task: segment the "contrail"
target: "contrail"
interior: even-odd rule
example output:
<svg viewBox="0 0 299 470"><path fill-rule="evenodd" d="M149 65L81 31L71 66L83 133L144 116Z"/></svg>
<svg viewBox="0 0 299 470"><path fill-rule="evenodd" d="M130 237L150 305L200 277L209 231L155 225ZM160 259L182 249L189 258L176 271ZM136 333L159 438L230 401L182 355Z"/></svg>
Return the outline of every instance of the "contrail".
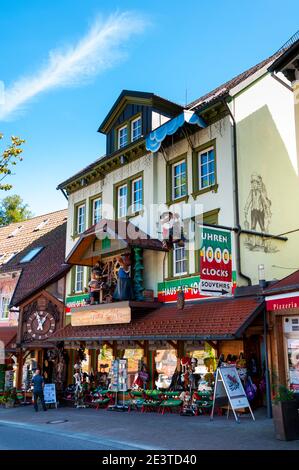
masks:
<svg viewBox="0 0 299 470"><path fill-rule="evenodd" d="M50 51L48 61L31 76L26 76L18 80L5 90L0 103L0 119L4 120L12 116L16 111L21 109L28 101L39 94L55 87L72 86L80 84L89 78L106 70L125 56L123 45L133 34L142 33L146 26L146 21L135 13L129 12L112 14L106 21L96 20L87 33L76 45L70 46L63 50Z"/></svg>

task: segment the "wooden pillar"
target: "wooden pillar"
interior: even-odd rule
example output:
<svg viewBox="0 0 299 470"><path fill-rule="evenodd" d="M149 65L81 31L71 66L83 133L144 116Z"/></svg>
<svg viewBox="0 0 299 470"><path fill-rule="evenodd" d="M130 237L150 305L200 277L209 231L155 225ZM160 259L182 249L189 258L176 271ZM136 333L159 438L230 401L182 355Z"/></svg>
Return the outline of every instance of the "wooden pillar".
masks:
<svg viewBox="0 0 299 470"><path fill-rule="evenodd" d="M67 385L72 384L73 382L74 368L73 370L74 364L74 356L75 352L73 349L69 349L68 352L69 360L68 364L67 379Z"/></svg>
<svg viewBox="0 0 299 470"><path fill-rule="evenodd" d="M20 389L22 385L22 380L23 364L24 366L23 359L23 351L24 350L20 349L17 355L18 359L17 377L16 381L16 385L17 389Z"/></svg>
<svg viewBox="0 0 299 470"><path fill-rule="evenodd" d="M286 377L285 359L284 342L283 321L282 322L283 318L284 317L277 315L275 319L276 336L277 352L278 377L278 383L287 386Z"/></svg>

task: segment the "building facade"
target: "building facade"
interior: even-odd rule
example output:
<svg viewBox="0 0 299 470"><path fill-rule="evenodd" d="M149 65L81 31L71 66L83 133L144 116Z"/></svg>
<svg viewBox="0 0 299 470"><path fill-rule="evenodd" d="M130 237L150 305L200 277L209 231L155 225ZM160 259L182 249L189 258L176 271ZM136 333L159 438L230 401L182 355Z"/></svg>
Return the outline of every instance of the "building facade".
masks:
<svg viewBox="0 0 299 470"><path fill-rule="evenodd" d="M256 359L262 370L265 357L264 327L261 315L263 303L259 296L262 292L254 287L261 281L280 279L296 269L294 257L298 243L298 216L299 190L293 94L285 79L273 76L270 67L283 54L282 50L187 106L183 107L151 94L124 90L111 108L99 129L106 139L107 154L59 185L69 200L66 253L67 260L73 267L67 279L67 327L56 336L71 349L86 347L87 357L86 370L96 370L103 346L108 347L111 358L121 354L132 361L131 373L136 372L138 360L144 360L153 372L158 358L161 351L172 350L171 354L178 359L193 351L202 360L212 347L215 360L222 354L238 356L246 350L248 361ZM135 298L123 305L112 302L120 268L118 255L131 254ZM103 263L108 289L100 299L100 305L88 306L88 285L92 267L98 262ZM204 318L207 311L214 311L203 324L197 324L197 316ZM222 325L216 312L220 314L230 309ZM140 315L147 329L139 330ZM238 317L238 324L231 328L231 322ZM152 323L158 327L157 333L150 327ZM178 303L179 315L172 302ZM174 326L181 320L180 329Z"/></svg>

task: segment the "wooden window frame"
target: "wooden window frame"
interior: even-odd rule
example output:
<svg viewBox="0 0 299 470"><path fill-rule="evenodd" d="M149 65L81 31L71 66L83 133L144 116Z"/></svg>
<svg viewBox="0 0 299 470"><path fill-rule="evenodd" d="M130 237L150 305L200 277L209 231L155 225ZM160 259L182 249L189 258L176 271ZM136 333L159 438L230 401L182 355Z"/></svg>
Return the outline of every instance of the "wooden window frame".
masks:
<svg viewBox="0 0 299 470"><path fill-rule="evenodd" d="M102 201L102 207L103 205L103 200L102 193L100 193L96 195L89 198L89 227L94 225L95 224L94 219L94 205L95 201L100 200ZM102 212L100 221L102 218L103 213Z"/></svg>
<svg viewBox="0 0 299 470"><path fill-rule="evenodd" d="M192 196L195 197L201 194L212 191L217 192L218 191L217 172L217 156L216 143L216 139L214 139L194 149L192 153L192 169L193 189ZM214 161L215 183L202 189L200 186L200 177L201 179L200 170L200 165L199 163L200 159L200 155L205 152L213 148L214 152Z"/></svg>
<svg viewBox="0 0 299 470"><path fill-rule="evenodd" d="M114 185L114 206L115 218L118 219L125 220L129 218L134 217L138 215L143 212L143 209L133 212L132 207L133 206L132 201L132 186L135 180L142 179L142 208L144 205L144 172L142 171L125 179L118 183ZM125 216L119 217L119 213L118 194L119 188L127 185L127 212Z"/></svg>
<svg viewBox="0 0 299 470"><path fill-rule="evenodd" d="M169 206L183 201L187 202L189 198L188 187L188 170L187 153L180 155L174 159L170 160L167 164L166 171L166 204ZM185 162L186 166L186 195L180 197L176 199L173 198L173 168L180 163Z"/></svg>
<svg viewBox="0 0 299 470"><path fill-rule="evenodd" d="M74 205L74 215L73 232L73 236L76 237L80 236L86 229L86 224L87 220L86 213L86 201L84 200L79 202ZM80 207L81 207L84 206L84 229L82 232L78 232L78 211Z"/></svg>

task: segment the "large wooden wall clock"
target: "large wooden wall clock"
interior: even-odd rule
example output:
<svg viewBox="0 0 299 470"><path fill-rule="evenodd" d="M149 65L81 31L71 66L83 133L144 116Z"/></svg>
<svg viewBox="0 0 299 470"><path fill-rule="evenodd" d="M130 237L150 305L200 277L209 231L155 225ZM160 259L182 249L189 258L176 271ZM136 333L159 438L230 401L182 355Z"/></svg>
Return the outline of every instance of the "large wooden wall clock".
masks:
<svg viewBox="0 0 299 470"><path fill-rule="evenodd" d="M27 327L27 332L33 339L38 340L43 340L47 338L52 335L55 330L56 326L56 321L52 313L45 311L40 311L36 310L28 316L26 325Z"/></svg>

